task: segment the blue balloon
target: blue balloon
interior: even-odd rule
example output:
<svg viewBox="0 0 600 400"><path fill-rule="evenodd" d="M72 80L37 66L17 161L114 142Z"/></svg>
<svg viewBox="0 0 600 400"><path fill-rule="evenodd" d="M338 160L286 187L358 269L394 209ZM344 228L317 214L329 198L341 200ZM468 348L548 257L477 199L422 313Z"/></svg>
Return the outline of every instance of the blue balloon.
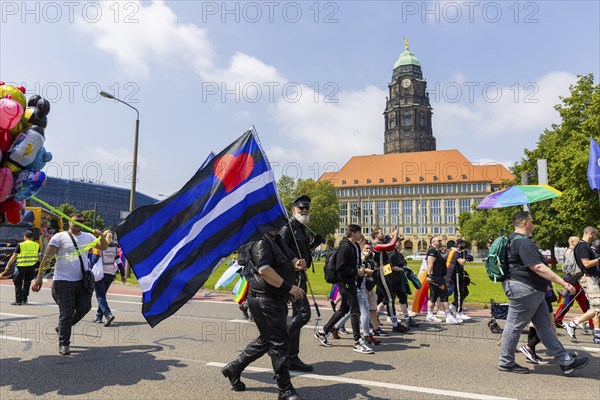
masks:
<svg viewBox="0 0 600 400"><path fill-rule="evenodd" d="M25 170L20 172L17 176L15 183L14 192L14 198L19 201L28 199L37 194L42 188L46 181L46 175L43 171L35 172Z"/></svg>

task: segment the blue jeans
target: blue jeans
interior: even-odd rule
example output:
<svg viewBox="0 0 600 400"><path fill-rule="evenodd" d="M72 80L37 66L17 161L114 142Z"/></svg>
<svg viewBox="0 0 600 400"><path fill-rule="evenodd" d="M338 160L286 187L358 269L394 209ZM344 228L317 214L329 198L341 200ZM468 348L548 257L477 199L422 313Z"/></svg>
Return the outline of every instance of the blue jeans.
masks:
<svg viewBox="0 0 600 400"><path fill-rule="evenodd" d="M115 276L110 274L104 274L103 278L95 283L95 288L96 298L99 306L96 315L96 320L101 320L103 316L107 318L112 314L107 302L106 297L107 292L109 288L114 280Z"/></svg>
<svg viewBox="0 0 600 400"><path fill-rule="evenodd" d="M567 365L573 360L557 338L552 328L550 317L545 299L545 293L521 282L513 280L505 280L503 284L503 288L509 300L508 314L502 336L500 350L499 365L508 367L515 365L515 357L514 353L525 325L531 321L534 325L541 341L559 365Z"/></svg>

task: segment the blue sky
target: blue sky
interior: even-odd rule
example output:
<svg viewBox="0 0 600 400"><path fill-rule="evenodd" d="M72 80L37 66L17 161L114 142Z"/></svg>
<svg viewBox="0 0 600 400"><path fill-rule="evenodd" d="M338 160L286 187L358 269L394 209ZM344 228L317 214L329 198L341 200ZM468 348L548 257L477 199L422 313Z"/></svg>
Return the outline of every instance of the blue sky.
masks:
<svg viewBox="0 0 600 400"><path fill-rule="evenodd" d="M45 170L51 176L92 179L128 189L130 182L135 112L125 106L97 96L101 87L140 109L138 190L152 196L175 192L191 177L211 150L219 151L254 124L277 175L316 179L323 172L338 169L353 155L383 153L383 112L393 64L404 49L403 36L409 37L410 49L420 60L434 112L433 125L438 149L458 148L471 162L501 162L509 165L521 159L524 148L533 148L542 131L560 120L554 108L579 74L600 74L600 9L597 1L492 2L352 1L328 2L208 2L192 1L146 2L109 0L100 2L37 2L5 1L1 2L0 49L0 80L25 85L29 95L38 93L53 102L46 134L46 147L55 157Z"/></svg>

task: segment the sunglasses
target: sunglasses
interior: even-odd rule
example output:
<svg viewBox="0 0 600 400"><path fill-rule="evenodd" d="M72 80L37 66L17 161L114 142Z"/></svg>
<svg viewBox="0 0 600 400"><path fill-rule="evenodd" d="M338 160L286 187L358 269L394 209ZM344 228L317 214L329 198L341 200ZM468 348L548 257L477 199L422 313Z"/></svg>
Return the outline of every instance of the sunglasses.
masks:
<svg viewBox="0 0 600 400"><path fill-rule="evenodd" d="M299 206L295 206L299 209L302 210L310 210L310 207Z"/></svg>

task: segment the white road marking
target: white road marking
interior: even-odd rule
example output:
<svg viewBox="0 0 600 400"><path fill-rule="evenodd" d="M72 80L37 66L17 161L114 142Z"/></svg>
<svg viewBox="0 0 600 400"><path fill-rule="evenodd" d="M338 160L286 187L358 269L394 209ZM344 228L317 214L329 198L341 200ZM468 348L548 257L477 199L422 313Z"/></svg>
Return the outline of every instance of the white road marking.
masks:
<svg viewBox="0 0 600 400"><path fill-rule="evenodd" d="M339 382L392 389L430 394L472 399L493 400L491 399L502 400L516 400L513 398L500 397L475 393L463 392L437 389L404 385L382 382L348 378L336 376L313 374L301 373L290 370L290 375L327 381ZM273 369L254 367L246 367L244 370L258 372L268 372L273 373ZM208 362L206 366L223 367L227 364L214 362Z"/></svg>
<svg viewBox="0 0 600 400"><path fill-rule="evenodd" d="M1 312L0 313L0 318L4 317L23 318L36 318L36 316L32 315L16 314Z"/></svg>
<svg viewBox="0 0 600 400"><path fill-rule="evenodd" d="M600 348L598 347L581 347L582 349L587 351L590 352L596 352L596 353L600 352Z"/></svg>
<svg viewBox="0 0 600 400"><path fill-rule="evenodd" d="M27 338L15 337L10 336L6 336L0 335L0 341L3 341L1 342L8 340L22 342L31 342L31 340Z"/></svg>

